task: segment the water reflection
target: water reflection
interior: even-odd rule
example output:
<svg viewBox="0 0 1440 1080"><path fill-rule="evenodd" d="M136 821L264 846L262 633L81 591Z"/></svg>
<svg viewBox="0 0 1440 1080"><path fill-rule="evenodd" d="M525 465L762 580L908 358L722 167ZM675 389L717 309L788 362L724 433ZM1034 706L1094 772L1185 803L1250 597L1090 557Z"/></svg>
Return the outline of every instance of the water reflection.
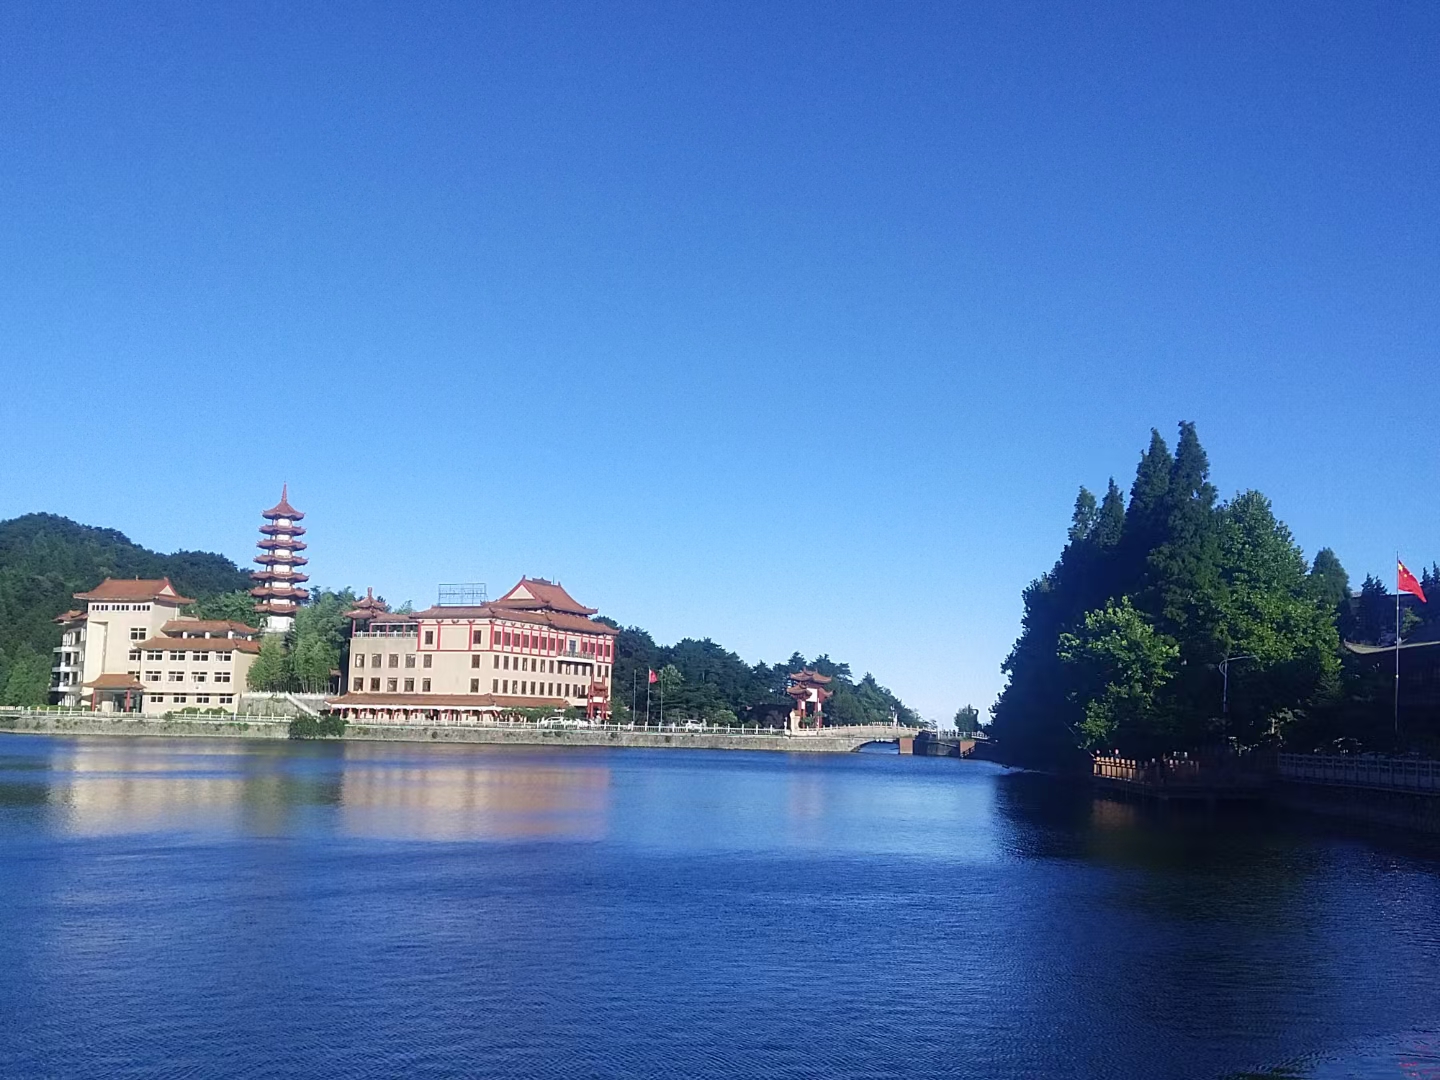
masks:
<svg viewBox="0 0 1440 1080"><path fill-rule="evenodd" d="M597 839L605 835L609 804L610 772L604 765L526 761L522 755L475 748L442 748L347 744L297 748L288 744L170 742L106 739L49 742L48 783L37 782L32 762L0 761L0 805L45 807L58 832L81 838L170 831L243 833L274 837L305 826L309 807L332 807L339 813L320 820L320 826L356 838L446 841L534 838Z"/></svg>
<svg viewBox="0 0 1440 1080"><path fill-rule="evenodd" d="M347 743L340 789L340 828L351 836L386 839L461 840L534 838L599 839L605 835L609 807L610 771L606 766L526 762L507 755L476 757L469 755L453 762L431 754L397 761L388 747Z"/></svg>

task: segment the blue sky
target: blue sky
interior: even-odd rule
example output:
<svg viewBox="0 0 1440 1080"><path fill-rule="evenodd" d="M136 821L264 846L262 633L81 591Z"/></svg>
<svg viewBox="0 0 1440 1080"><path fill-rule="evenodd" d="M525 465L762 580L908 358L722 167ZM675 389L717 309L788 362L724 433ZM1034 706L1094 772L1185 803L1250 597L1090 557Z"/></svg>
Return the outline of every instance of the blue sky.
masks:
<svg viewBox="0 0 1440 1080"><path fill-rule="evenodd" d="M1440 8L1432 4L554 4L5 5L0 11L0 346L0 517L41 509L120 529L150 547L212 549L248 561L259 516L286 479L311 528L313 580L428 603L438 581L482 580L498 591L523 573L558 577L581 599L664 640L709 635L751 660L827 652L875 675L933 718L992 701L1020 613L1019 590L1057 556L1077 485L1129 481L1150 427L1196 420L1221 491L1264 490L1307 551L1333 545L1354 577L1440 557L1435 351L1440 320Z"/></svg>

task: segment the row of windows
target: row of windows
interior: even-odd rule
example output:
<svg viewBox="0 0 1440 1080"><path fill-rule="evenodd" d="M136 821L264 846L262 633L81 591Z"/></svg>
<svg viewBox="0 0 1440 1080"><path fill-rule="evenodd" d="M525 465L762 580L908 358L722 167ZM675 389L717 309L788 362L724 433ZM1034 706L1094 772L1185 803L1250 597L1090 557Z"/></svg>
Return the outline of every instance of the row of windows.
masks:
<svg viewBox="0 0 1440 1080"><path fill-rule="evenodd" d="M226 671L218 671L211 673L214 677L210 681L220 684L229 684L232 680L231 672ZM146 670L145 675L145 682L162 682L162 672L158 670ZM168 674L168 682L184 682L187 675L184 671L170 670ZM207 679L207 671L196 671L191 673L193 681L197 683L205 683ZM137 671L130 674L138 676Z"/></svg>
<svg viewBox="0 0 1440 1080"><path fill-rule="evenodd" d="M581 684L535 682L515 680L498 680L492 680L492 693L521 695L522 694L582 698L585 692ZM394 678L384 679L386 693L402 692L401 680ZM415 693L415 679L406 677L403 681L403 693ZM380 692L382 680L376 676L369 679L369 692ZM351 688L353 692L366 692L365 679L356 679ZM431 693L432 682L428 678L421 680L420 693ZM470 679L470 693L480 693L481 679Z"/></svg>
<svg viewBox="0 0 1440 1080"><path fill-rule="evenodd" d="M179 662L187 660L208 663L211 659L211 652L205 651L168 650L168 659L173 662ZM145 650L144 659L151 661L165 660L167 650ZM216 650L213 659L217 662L231 662L234 651L226 650ZM141 660L141 650L131 650L129 654L129 660Z"/></svg>
<svg viewBox="0 0 1440 1080"><path fill-rule="evenodd" d="M372 654L370 666L376 668L380 668L387 658L379 654ZM388 654L388 667L395 668L400 667L400 654ZM416 658L414 654L405 654L404 659L404 667L413 669L416 665ZM354 663L354 667L361 668L366 667L366 659L364 653L356 653ZM423 659L423 667L428 668L432 667L433 656L427 655Z"/></svg>
<svg viewBox="0 0 1440 1080"><path fill-rule="evenodd" d="M507 648L558 655L565 651L567 640L545 634L508 630L497 627L492 634L492 647L496 649ZM578 648L580 653L608 659L612 657L613 642L607 641L577 641L569 640L569 651L573 656ZM472 630L471 647L484 647L484 630ZM427 628L424 632L424 645L431 646L435 645L435 631Z"/></svg>
<svg viewBox="0 0 1440 1080"><path fill-rule="evenodd" d="M91 603L87 609L92 612L97 611L147 611L151 610L151 604L101 604Z"/></svg>
<svg viewBox="0 0 1440 1080"><path fill-rule="evenodd" d="M191 695L181 693L167 696L173 704L187 704ZM234 694L229 694L213 695L219 705L230 705L234 703ZM212 700L212 695L208 694L193 694L195 704L200 705L210 704ZM163 704L168 700L166 694L146 694L146 701Z"/></svg>

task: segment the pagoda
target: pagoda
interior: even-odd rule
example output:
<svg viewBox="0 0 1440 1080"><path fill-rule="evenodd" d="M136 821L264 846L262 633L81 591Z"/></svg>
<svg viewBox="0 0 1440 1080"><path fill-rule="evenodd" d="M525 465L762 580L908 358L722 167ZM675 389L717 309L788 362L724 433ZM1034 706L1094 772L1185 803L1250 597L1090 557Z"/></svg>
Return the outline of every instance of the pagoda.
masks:
<svg viewBox="0 0 1440 1080"><path fill-rule="evenodd" d="M309 579L300 569L309 561L300 554L307 546L300 538L307 531L297 523L305 516L288 503L288 484L283 486L279 504L261 513L267 522L259 528L262 538L256 543L261 553L253 559L261 567L250 575L257 585L249 591L256 599L256 611L265 616L264 632L269 633L284 633L291 629L295 613L300 605L309 598L309 592L300 585Z"/></svg>

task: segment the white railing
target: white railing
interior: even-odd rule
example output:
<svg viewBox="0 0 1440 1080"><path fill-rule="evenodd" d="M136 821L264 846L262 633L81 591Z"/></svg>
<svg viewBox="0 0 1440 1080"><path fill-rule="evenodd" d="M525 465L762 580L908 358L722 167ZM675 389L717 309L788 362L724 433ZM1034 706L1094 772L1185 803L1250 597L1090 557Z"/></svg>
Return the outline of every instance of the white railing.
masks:
<svg viewBox="0 0 1440 1080"><path fill-rule="evenodd" d="M1440 792L1440 762L1424 759L1353 755L1279 754L1278 771L1282 779L1309 783L1422 792Z"/></svg>
<svg viewBox="0 0 1440 1080"><path fill-rule="evenodd" d="M287 722L294 719L294 714L275 714L267 713L255 714L215 713L203 714L179 712L153 713L113 711L96 711L56 706L39 707L0 707L0 718L38 718L115 722L138 722L176 720L219 723L252 722Z"/></svg>

